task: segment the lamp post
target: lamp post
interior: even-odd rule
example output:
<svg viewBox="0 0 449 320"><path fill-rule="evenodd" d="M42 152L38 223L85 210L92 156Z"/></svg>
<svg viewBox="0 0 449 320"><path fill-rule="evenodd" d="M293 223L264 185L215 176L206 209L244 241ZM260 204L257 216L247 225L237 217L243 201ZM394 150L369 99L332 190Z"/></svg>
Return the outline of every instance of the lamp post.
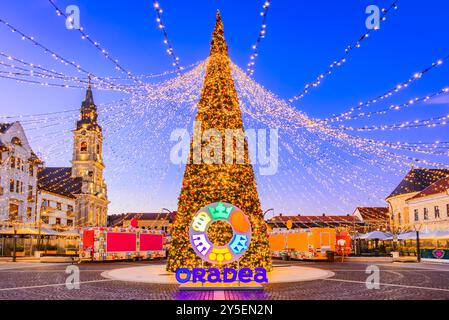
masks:
<svg viewBox="0 0 449 320"><path fill-rule="evenodd" d="M16 262L16 255L17 239L17 230L15 226L15 224L13 224L14 233L13 238L13 258L12 262Z"/></svg>
<svg viewBox="0 0 449 320"><path fill-rule="evenodd" d="M267 210L263 213L263 217L265 218L265 216L268 212L273 211L273 215L274 213L274 208L271 208Z"/></svg>
<svg viewBox="0 0 449 320"><path fill-rule="evenodd" d="M420 240L419 233L421 228L421 224L415 224L414 227L416 234L416 240L417 258L417 262L420 263L421 261L420 244Z"/></svg>
<svg viewBox="0 0 449 320"><path fill-rule="evenodd" d="M170 218L173 214L174 213L170 210L166 208L163 208L160 210L165 211L169 213L169 216L167 220L168 220L168 221L170 225ZM168 229L169 224L167 227Z"/></svg>

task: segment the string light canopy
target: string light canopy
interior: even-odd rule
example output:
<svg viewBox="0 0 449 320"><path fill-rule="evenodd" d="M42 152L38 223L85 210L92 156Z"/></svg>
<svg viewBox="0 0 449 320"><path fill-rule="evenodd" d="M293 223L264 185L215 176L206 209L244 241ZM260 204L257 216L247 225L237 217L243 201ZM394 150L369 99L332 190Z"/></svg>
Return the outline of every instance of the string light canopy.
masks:
<svg viewBox="0 0 449 320"><path fill-rule="evenodd" d="M365 120L380 115L413 107L448 93L447 87L426 96L409 98L406 102L365 112L364 108L383 101L426 76L430 76L430 71L442 65L449 57L443 57L377 97L369 100L341 114L321 119L314 119L291 105L293 101L285 101L252 79L250 73L229 62L245 128L280 128L279 155L279 172L270 178L259 174L256 166L255 173L262 201L279 202L289 202L289 195L295 194L294 200L300 202L304 210L313 210L315 204L321 204L324 210L336 210L340 213L353 209L354 204L366 201L376 204L383 200L400 177L413 164L425 167L447 168L449 142L435 141L390 141L373 137L370 133L376 131L423 130L446 125L449 115L405 121L393 124L364 124ZM120 77L92 75L92 87L98 90L114 90L125 94L125 98L98 106L100 120L104 129L104 157L108 165L106 180L120 181L124 189L129 186L133 190L148 190L148 197L153 196L164 187L164 193L170 193L164 186L169 185L176 194L179 190L183 172L166 158L172 144L169 139L171 133L178 128L191 129L205 79L208 60L202 60L183 69L178 63L175 69L158 74L135 75L132 80L127 74ZM56 85L61 88L85 89L87 78L92 73L75 62L71 62L4 21L0 20L9 29L38 47L64 65L70 65L83 76L74 76L15 57L3 52L0 53L0 76L12 80L46 86ZM6 121L21 121L25 127L32 143L36 143L44 159L70 158L71 148L71 130L77 115L77 108L70 107L65 110L49 113L6 115L0 115ZM133 200L121 195L118 189L116 199L126 208ZM361 122L350 126L333 126L332 122L340 122L346 120L352 120ZM145 79L155 79L155 83L140 83ZM329 200L329 195L333 195L334 206ZM383 11L384 16L395 6ZM136 176L131 183L129 178L131 174ZM167 48L173 48L167 40ZM139 79L130 83L121 82Z"/></svg>

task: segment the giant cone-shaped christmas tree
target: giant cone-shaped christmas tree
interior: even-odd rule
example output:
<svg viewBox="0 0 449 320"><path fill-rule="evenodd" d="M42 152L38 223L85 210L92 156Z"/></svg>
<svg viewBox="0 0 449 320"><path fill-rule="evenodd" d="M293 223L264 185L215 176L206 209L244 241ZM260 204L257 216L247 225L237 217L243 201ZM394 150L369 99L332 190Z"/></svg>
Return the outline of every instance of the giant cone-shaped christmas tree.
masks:
<svg viewBox="0 0 449 320"><path fill-rule="evenodd" d="M168 257L167 266L167 271L174 271L181 267L202 267L202 260L195 254L189 240L189 229L192 218L196 212L204 206L216 202L227 202L242 209L250 219L252 230L252 237L248 251L239 261L240 267L261 267L271 270L271 262L266 224L264 221L252 166L249 161L247 141L245 140L243 148L243 160L236 155L237 145L237 140L232 140L234 152L230 155L234 160L231 165L225 158L226 151L225 138L227 129L239 129L243 133L243 125L239 103L231 72L231 68L227 45L224 37L223 24L218 11L217 13L215 29L212 36L210 55L207 64L205 79L196 117L197 129L192 140L189 161L186 167L181 191L178 204L178 211L173 225L171 247ZM221 134L222 140L215 138L205 139L203 132L209 129L214 129ZM216 228L208 237L216 237L218 241L227 234L224 229ZM208 162L204 159L206 154L216 160L212 163ZM198 153L204 155L202 160L198 162ZM238 263L234 262L227 267L236 267ZM211 150L211 145L217 146L218 142L218 149ZM217 164L217 159L221 160L221 164ZM222 147L223 152L216 151ZM203 265L208 268L207 263Z"/></svg>

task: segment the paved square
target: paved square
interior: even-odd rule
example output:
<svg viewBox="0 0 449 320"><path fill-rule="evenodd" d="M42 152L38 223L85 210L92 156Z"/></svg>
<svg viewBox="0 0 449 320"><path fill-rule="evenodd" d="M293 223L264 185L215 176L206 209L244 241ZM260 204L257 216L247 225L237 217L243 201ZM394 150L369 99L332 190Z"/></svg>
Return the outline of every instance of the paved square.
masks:
<svg viewBox="0 0 449 320"><path fill-rule="evenodd" d="M15 299L25 300L72 299L92 300L99 299L125 299L151 300L156 299L171 300L176 299L191 300L210 300L214 299L245 300L249 299L270 300L284 299L289 300L303 299L318 300L361 299L449 299L449 266L411 263L397 263L379 264L380 274L380 289L367 289L365 282L368 276L365 269L371 264L363 263L339 263L275 262L293 265L318 268L334 272L336 276L326 279L295 283L268 284L263 292L238 292L234 291L220 292L182 292L178 290L178 285L173 285L138 283L118 281L104 278L101 274L112 269L160 264L164 261L152 261L154 262L116 263L92 263L75 265L80 268L80 289L67 289L65 283L68 276L65 271L68 264L12 263L0 263L0 300Z"/></svg>

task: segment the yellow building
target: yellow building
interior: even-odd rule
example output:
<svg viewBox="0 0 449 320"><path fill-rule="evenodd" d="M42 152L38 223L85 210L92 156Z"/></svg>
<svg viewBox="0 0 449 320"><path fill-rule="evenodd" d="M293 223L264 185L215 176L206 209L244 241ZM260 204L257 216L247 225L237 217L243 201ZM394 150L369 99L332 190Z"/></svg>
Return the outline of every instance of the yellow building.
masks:
<svg viewBox="0 0 449 320"><path fill-rule="evenodd" d="M413 230L428 231L441 230L449 228L449 200L448 189L449 183L448 179L449 175L449 170L445 169L412 169L401 182L386 200L389 204L389 208L392 228L394 232L400 232Z"/></svg>

